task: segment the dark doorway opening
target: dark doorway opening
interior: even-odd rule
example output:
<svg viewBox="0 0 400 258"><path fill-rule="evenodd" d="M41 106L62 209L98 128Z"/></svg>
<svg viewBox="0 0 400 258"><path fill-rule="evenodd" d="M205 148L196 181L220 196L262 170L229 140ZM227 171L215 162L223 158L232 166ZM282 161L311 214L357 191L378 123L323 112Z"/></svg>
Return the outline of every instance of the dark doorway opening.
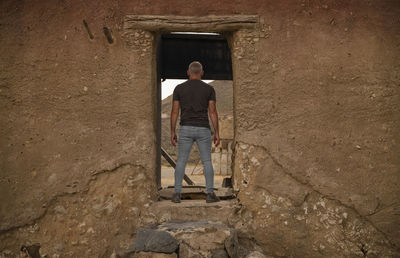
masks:
<svg viewBox="0 0 400 258"><path fill-rule="evenodd" d="M187 79L186 71L189 64L195 60L201 62L205 71L206 71L202 79L207 80L232 80L232 68L231 53L226 39L224 36L217 34L192 34L172 33L170 34L165 34L160 36L160 52L159 50L160 73L161 79Z"/></svg>
<svg viewBox="0 0 400 258"><path fill-rule="evenodd" d="M170 79L187 79L186 71L189 64L193 61L198 61L202 63L205 72L202 80L213 80L212 84L217 92L217 109L219 104L218 97L218 90L224 94L230 95L230 108L233 112L233 105L232 100L233 94L231 53L229 47L227 39L222 35L214 33L170 33L161 35L157 38L157 96L158 100L157 111L157 143L159 153L157 161L157 184L159 189L173 186L173 165L172 161L176 160L176 154L168 138L170 132L169 125L169 109L172 102L171 96L164 100L161 99L161 89L162 81ZM216 175L222 171L221 166L214 162L220 162L222 155L226 161L231 160L231 152L228 151L229 139L223 139L221 146L213 146L213 160L214 170ZM185 180L188 185L195 182L195 186L189 186L198 190L204 187L204 179L202 185L194 180L190 180L197 177L192 174L201 171L202 165L198 158L196 162L196 157L197 147L193 147L191 155L195 157L192 164L188 164L186 171L187 175ZM232 173L226 172L232 168L227 168L225 163L224 172L224 179L215 180L215 187L221 187L224 180L225 185L229 184ZM220 117L220 124L222 119L226 119L231 121L232 132L224 135L231 135L233 142L233 114L228 117ZM171 166L168 170L165 168Z"/></svg>

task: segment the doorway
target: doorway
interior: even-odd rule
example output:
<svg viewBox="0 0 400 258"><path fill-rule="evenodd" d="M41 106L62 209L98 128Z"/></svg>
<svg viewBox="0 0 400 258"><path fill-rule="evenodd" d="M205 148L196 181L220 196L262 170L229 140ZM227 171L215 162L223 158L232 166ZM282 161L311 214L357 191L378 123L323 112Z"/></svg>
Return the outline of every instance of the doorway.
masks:
<svg viewBox="0 0 400 258"><path fill-rule="evenodd" d="M191 61L199 61L203 66L205 72L202 79L214 87L216 92L219 117L221 144L212 148L212 158L214 169L214 184L216 188L229 185L232 174L232 144L234 137L233 122L233 82L231 52L226 37L216 33L171 33L159 35L157 39L157 74L158 100L157 104L158 124L157 137L159 149L157 175L158 189L173 188L174 180L174 167L173 163L177 158L177 147L173 147L170 141L170 114L172 103L172 91L175 86L187 80L186 70ZM196 143L194 143L186 169L186 175L183 185L189 187L204 188L205 184L202 165ZM177 132L179 127L178 119Z"/></svg>

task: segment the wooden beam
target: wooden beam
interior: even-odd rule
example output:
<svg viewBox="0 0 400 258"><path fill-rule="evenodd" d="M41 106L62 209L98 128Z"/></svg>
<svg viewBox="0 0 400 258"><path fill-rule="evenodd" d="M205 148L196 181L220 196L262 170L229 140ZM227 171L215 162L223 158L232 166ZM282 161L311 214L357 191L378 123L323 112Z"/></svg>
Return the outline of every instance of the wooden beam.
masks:
<svg viewBox="0 0 400 258"><path fill-rule="evenodd" d="M175 162L169 154L161 147L161 153L164 158L168 161L170 165L174 168L176 167L176 163ZM189 184L190 185L195 185L193 181L185 174L184 173L184 178L185 182Z"/></svg>
<svg viewBox="0 0 400 258"><path fill-rule="evenodd" d="M253 28L258 22L258 16L254 15L240 15L218 16L213 15L207 16L168 16L146 15L126 15L124 21L124 29L141 29L150 31L163 32L217 32L232 31L245 28Z"/></svg>

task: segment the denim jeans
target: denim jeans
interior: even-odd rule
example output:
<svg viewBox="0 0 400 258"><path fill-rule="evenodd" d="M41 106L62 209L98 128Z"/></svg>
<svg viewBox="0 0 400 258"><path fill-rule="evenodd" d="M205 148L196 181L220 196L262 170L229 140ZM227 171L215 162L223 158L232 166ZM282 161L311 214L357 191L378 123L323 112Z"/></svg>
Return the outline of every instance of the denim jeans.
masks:
<svg viewBox="0 0 400 258"><path fill-rule="evenodd" d="M200 158L203 164L206 184L206 189L208 193L213 192L214 178L214 172L211 160L211 133L210 129L205 127L187 126L181 126L178 135L178 159L175 170L175 192L180 194L182 187L182 182L185 172L186 165L188 160L193 143L196 142L200 153Z"/></svg>

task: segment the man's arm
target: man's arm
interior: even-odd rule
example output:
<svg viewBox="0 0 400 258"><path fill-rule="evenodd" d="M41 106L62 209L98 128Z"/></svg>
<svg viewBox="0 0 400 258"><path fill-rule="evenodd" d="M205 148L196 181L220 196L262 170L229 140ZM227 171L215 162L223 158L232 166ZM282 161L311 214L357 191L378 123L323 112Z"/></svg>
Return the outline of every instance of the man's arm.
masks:
<svg viewBox="0 0 400 258"><path fill-rule="evenodd" d="M173 101L170 119L171 123L171 142L173 146L176 146L177 141L177 137L175 132L176 128L176 124L179 113L179 101L175 101L177 100Z"/></svg>
<svg viewBox="0 0 400 258"><path fill-rule="evenodd" d="M218 146L220 142L219 134L219 130L218 117L216 106L216 101L214 100L210 100L209 103L209 114L214 130L215 134L214 135L214 142L215 146Z"/></svg>

